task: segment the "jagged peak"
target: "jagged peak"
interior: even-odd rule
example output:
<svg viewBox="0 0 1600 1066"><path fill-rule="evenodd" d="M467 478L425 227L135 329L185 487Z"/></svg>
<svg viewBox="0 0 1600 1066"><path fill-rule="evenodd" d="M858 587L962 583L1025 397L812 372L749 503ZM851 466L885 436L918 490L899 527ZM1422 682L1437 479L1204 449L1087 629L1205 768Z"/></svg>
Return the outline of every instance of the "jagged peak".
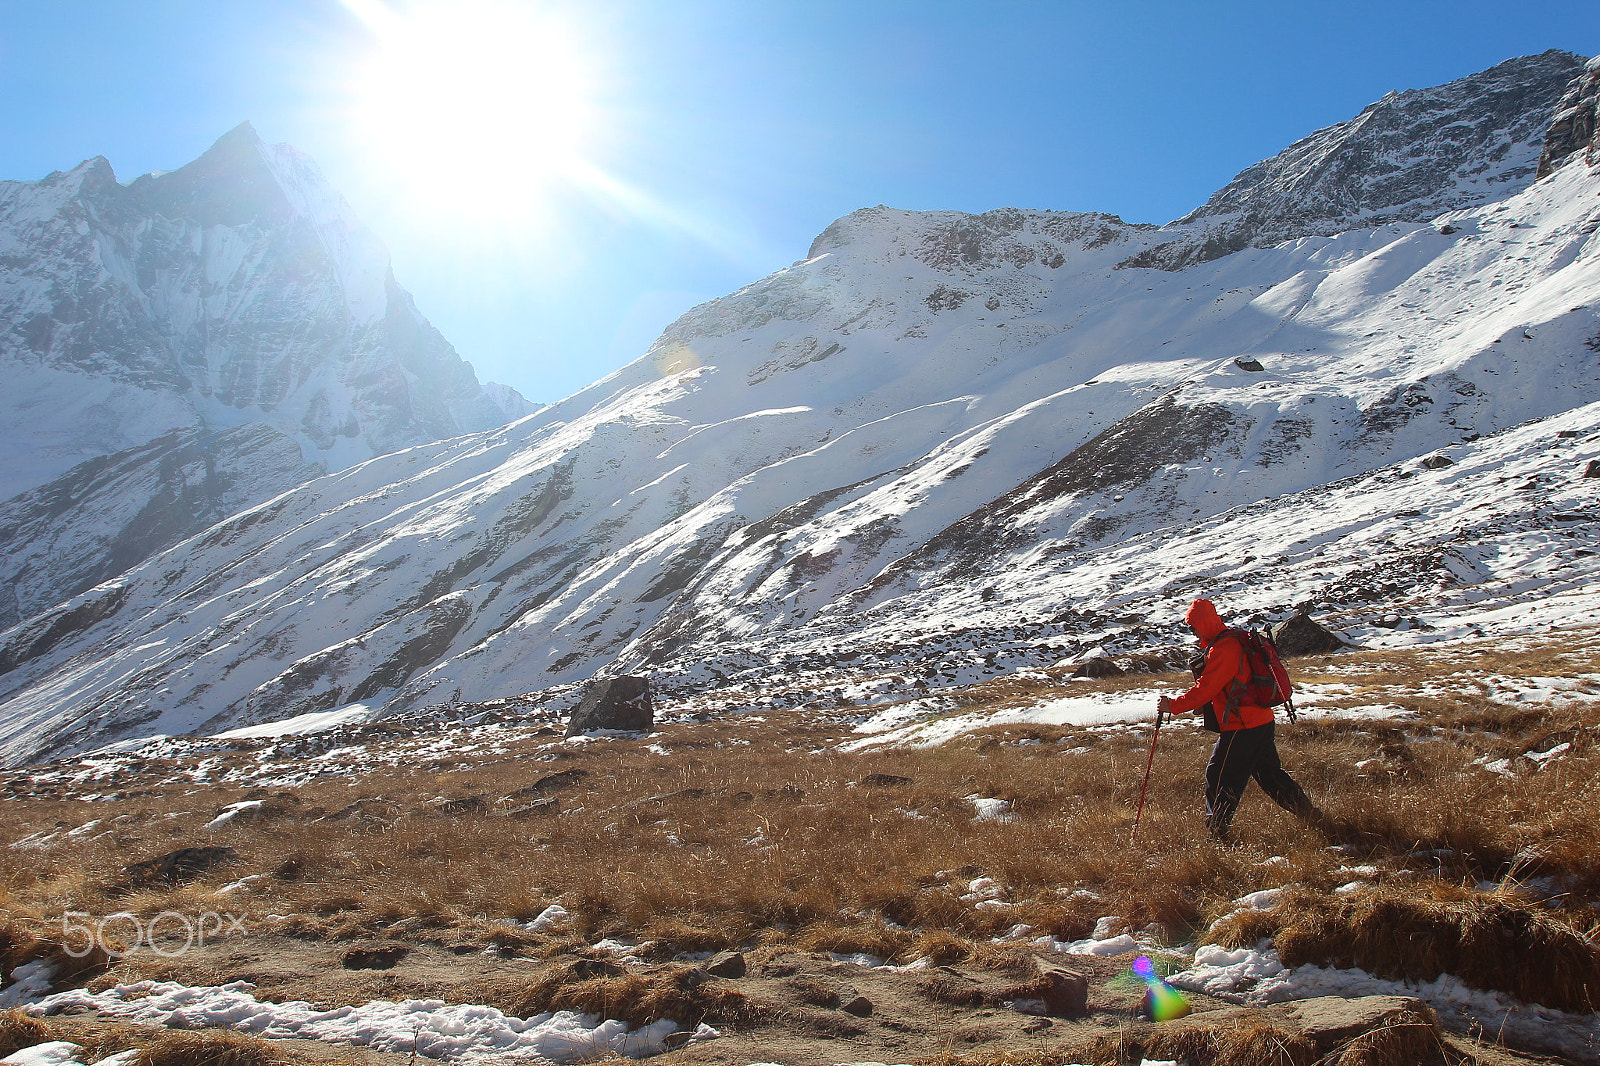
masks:
<svg viewBox="0 0 1600 1066"><path fill-rule="evenodd" d="M250 122L243 122L220 137L198 158L174 170L141 176L127 187L152 209L168 217L188 217L207 225L276 224L287 220L294 212L271 163L269 150Z"/></svg>
<svg viewBox="0 0 1600 1066"><path fill-rule="evenodd" d="M1172 223L1173 240L1139 252L1119 265L1177 270L1251 247L1268 247L1303 236L1324 236L1392 222L1419 222L1505 197L1535 181L1546 128L1559 98L1585 64L1584 57L1556 48L1535 55L1515 57L1488 69L1434 87L1390 92L1351 118L1316 131L1272 157L1247 167L1194 211Z"/></svg>

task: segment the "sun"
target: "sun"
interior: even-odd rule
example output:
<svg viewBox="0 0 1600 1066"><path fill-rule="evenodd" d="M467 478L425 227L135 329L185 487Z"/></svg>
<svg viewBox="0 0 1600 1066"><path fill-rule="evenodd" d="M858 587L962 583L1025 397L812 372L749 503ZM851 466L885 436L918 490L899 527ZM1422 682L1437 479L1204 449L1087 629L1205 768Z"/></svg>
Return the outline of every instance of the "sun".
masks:
<svg viewBox="0 0 1600 1066"><path fill-rule="evenodd" d="M580 183L593 168L586 160L600 127L594 68L574 27L549 8L506 0L432 0L399 8L377 0L342 0L371 31L373 47L351 76L352 122L357 137L393 183L436 208L444 198L503 215L510 208L529 209L543 192L560 183Z"/></svg>

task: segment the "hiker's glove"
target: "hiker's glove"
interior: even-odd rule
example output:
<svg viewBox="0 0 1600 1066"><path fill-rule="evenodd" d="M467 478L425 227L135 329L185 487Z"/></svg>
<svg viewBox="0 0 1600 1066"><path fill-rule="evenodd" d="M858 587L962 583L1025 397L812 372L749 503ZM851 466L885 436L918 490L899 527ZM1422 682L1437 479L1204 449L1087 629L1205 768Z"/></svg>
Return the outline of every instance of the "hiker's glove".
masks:
<svg viewBox="0 0 1600 1066"><path fill-rule="evenodd" d="M1166 696L1162 696L1158 698L1157 722L1158 727L1163 724L1164 720L1172 714L1171 708L1172 702L1171 698Z"/></svg>

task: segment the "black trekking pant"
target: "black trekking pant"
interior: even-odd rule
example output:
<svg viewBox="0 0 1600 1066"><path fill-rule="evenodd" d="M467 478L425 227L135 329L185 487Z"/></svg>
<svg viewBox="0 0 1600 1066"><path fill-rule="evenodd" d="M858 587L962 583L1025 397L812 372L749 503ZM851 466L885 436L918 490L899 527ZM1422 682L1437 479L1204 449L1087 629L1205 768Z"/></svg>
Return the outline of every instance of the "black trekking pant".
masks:
<svg viewBox="0 0 1600 1066"><path fill-rule="evenodd" d="M1222 732L1217 740L1206 769L1206 824L1212 835L1225 840L1245 788L1252 776L1272 800L1284 809L1303 819L1315 816L1317 810L1306 794L1282 767L1275 743L1274 724L1270 723L1261 726Z"/></svg>

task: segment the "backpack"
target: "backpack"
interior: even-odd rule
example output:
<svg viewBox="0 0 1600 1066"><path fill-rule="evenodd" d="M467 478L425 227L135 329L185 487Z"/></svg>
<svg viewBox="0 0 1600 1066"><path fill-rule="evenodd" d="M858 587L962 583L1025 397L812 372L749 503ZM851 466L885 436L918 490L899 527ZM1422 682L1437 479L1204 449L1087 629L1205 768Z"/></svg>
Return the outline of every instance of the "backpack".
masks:
<svg viewBox="0 0 1600 1066"><path fill-rule="evenodd" d="M1297 717L1292 701L1292 686L1286 670L1281 661L1275 643L1267 631L1238 628L1226 630L1224 635L1232 635L1239 641L1250 669L1251 678L1247 684L1234 683L1229 694L1230 709L1247 700L1257 706L1266 707L1285 704L1289 721L1294 722Z"/></svg>
<svg viewBox="0 0 1600 1066"><path fill-rule="evenodd" d="M1266 631L1241 628L1227 628L1216 640L1232 635L1239 643L1250 672L1249 682L1231 681L1225 691L1226 699L1224 719L1236 713L1239 706L1247 702L1256 706L1267 707L1284 704L1291 724L1298 719L1292 702L1292 685L1270 634ZM1212 707L1208 704L1202 715L1202 727L1213 732L1221 732ZM1196 677L1203 671L1204 659L1202 655L1188 664Z"/></svg>

